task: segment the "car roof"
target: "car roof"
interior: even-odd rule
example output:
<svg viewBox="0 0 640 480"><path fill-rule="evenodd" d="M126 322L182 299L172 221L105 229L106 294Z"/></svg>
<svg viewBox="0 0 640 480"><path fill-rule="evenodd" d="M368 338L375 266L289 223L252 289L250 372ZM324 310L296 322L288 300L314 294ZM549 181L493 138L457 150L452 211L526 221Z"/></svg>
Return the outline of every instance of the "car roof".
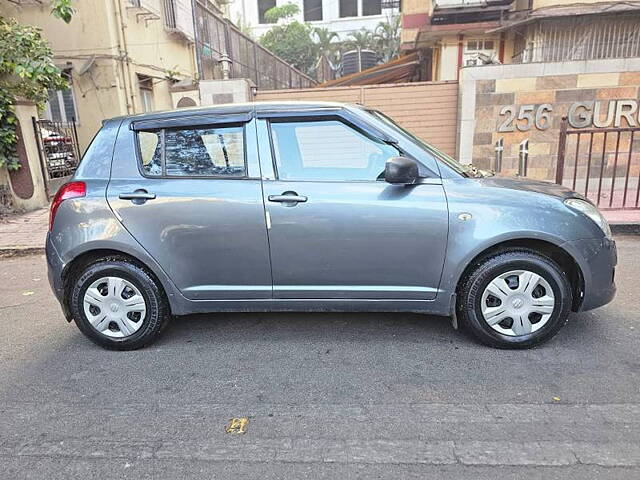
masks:
<svg viewBox="0 0 640 480"><path fill-rule="evenodd" d="M136 121L172 118L187 116L211 114L231 114L274 111L279 112L324 109L362 108L360 105L348 104L337 102L313 101L258 101L256 102L234 103L195 107L191 107L161 111L118 117L118 119L130 119Z"/></svg>

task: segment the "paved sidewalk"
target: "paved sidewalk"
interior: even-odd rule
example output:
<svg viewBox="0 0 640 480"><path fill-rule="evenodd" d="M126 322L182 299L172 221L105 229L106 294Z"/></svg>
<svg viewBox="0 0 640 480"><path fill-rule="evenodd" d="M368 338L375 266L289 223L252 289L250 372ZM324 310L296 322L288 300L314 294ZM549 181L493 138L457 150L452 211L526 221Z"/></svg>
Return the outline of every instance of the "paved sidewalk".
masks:
<svg viewBox="0 0 640 480"><path fill-rule="evenodd" d="M0 218L0 253L11 254L43 250L48 226L48 209L44 208L25 214L8 215ZM631 210L617 211L603 211L608 221L612 224L612 228L620 233L640 230L640 210ZM622 225L627 226L633 226L633 228L615 228Z"/></svg>
<svg viewBox="0 0 640 480"><path fill-rule="evenodd" d="M24 214L9 215L0 217L0 253L4 251L44 249L45 240L48 228L48 208L43 208Z"/></svg>

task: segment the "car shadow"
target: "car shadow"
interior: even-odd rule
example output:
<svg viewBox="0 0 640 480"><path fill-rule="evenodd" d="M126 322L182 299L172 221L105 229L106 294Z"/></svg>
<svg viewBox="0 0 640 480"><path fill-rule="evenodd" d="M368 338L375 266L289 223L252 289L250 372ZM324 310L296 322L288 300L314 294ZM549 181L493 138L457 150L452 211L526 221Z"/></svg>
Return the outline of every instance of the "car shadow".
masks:
<svg viewBox="0 0 640 480"><path fill-rule="evenodd" d="M412 342L428 339L442 341L460 341L474 343L468 337L455 333L450 318L410 313L355 313L333 312L280 312L276 313L230 313L198 314L176 317L170 323L157 345L187 342L200 344L209 343L227 343L264 341L270 339L277 341L298 341L302 339L309 342L319 341L328 342L377 342L384 338Z"/></svg>

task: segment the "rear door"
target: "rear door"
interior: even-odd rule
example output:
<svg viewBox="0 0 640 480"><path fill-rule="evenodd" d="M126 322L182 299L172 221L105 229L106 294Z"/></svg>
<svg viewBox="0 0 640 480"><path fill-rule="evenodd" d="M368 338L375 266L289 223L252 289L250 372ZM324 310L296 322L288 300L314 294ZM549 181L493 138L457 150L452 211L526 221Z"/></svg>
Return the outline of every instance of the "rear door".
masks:
<svg viewBox="0 0 640 480"><path fill-rule="evenodd" d="M436 296L442 270L447 238L448 216L446 200L439 176L425 179L423 184L409 186L388 184L382 179L386 159L401 154L397 147L384 142L339 116L305 116L259 120L260 152L263 173L265 206L270 222L269 237L275 298L325 298L430 300Z"/></svg>
<svg viewBox="0 0 640 480"><path fill-rule="evenodd" d="M186 297L195 300L236 299L258 299L271 298L271 277L268 246L255 134L254 120L246 118L203 118L158 122L148 121L133 125L134 132L124 124L120 131L107 195L109 203L126 228L163 268Z"/></svg>

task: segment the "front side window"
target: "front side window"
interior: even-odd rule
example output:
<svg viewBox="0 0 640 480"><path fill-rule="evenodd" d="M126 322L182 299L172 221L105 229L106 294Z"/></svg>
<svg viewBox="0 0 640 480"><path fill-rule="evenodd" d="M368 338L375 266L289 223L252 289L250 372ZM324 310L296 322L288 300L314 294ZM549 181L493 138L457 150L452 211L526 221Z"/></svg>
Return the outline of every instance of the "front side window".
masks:
<svg viewBox="0 0 640 480"><path fill-rule="evenodd" d="M209 127L181 129L167 129L155 132L138 132L138 139L143 171L148 175L155 176L163 175L167 176L242 177L246 176L243 126L230 126L213 128ZM162 146L164 142L164 153Z"/></svg>
<svg viewBox="0 0 640 480"><path fill-rule="evenodd" d="M375 181L380 179L384 172L386 159L400 154L396 148L379 140L370 138L352 127L337 120L320 120L300 122L271 122L271 130L278 178L282 180L307 181Z"/></svg>

